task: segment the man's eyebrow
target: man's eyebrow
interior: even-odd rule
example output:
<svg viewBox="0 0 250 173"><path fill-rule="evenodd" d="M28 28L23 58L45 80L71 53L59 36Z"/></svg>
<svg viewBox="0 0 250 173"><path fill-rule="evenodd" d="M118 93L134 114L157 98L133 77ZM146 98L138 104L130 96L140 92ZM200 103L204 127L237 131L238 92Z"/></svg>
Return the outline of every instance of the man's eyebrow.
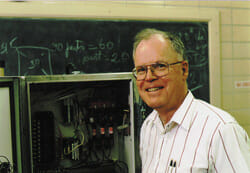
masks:
<svg viewBox="0 0 250 173"><path fill-rule="evenodd" d="M137 68L138 67L144 67L150 65L163 63L166 64L170 64L168 62L162 61L156 61L156 62L148 64L138 66L134 66Z"/></svg>

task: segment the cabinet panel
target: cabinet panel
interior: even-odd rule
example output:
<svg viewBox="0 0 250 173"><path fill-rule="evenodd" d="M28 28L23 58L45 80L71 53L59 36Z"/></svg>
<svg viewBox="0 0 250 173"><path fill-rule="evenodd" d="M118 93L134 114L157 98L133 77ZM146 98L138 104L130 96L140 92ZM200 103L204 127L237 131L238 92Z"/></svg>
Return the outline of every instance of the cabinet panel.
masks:
<svg viewBox="0 0 250 173"><path fill-rule="evenodd" d="M7 157L11 164L12 165L13 165L12 152L12 142L11 123L11 114L10 95L10 88L8 87L0 87L0 129L0 134L1 138L0 143L0 155L5 156ZM0 159L2 162L6 162L6 160L4 158L0 157Z"/></svg>

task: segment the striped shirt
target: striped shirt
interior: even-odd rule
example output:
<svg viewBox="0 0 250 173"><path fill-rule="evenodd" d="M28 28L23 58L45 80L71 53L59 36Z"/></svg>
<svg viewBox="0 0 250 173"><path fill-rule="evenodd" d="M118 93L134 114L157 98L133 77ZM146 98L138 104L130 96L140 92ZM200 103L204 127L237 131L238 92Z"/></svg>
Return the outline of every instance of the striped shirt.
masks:
<svg viewBox="0 0 250 173"><path fill-rule="evenodd" d="M216 173L250 173L250 144L248 135L244 130L235 120L230 114L203 101L194 98L191 92L189 92L181 106L175 113L171 120L165 126L163 126L158 114L155 110L148 116L142 125L140 139L140 152L142 164L142 173L193 173L201 173L205 172Z"/></svg>

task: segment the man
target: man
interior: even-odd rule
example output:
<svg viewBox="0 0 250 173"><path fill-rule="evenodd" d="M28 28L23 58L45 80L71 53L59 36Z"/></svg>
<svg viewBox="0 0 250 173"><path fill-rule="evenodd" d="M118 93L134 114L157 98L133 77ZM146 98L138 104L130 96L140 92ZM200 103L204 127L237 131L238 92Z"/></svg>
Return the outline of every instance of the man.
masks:
<svg viewBox="0 0 250 173"><path fill-rule="evenodd" d="M187 173L191 172L195 173L208 172L229 173L233 172L242 173L248 173L250 169L250 151L248 143L249 139L246 133L233 118L233 117L224 111L194 97L188 89L187 82L189 66L187 61L183 58L184 46L180 39L168 33L153 29L145 29L138 33L135 38L134 49L133 54L135 67L133 71L140 96L148 106L155 110L144 120L141 130L140 143L140 152L142 164L142 173L163 173L174 172Z"/></svg>

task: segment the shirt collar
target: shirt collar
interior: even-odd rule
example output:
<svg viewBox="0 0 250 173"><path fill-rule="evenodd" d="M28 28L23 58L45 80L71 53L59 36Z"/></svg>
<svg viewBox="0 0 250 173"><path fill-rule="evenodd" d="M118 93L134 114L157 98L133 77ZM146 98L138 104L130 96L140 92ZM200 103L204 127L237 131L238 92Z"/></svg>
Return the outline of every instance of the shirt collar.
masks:
<svg viewBox="0 0 250 173"><path fill-rule="evenodd" d="M189 130L191 124L192 118L191 114L189 114L189 113L191 106L192 103L194 98L194 97L190 90L181 105L174 114L170 121L170 122L172 121L176 123L182 127L187 130Z"/></svg>
<svg viewBox="0 0 250 173"><path fill-rule="evenodd" d="M189 130L191 123L192 118L189 113L190 108L194 98L194 97L190 90L181 105L174 114L170 121L167 125L170 124L174 123L179 125L185 129L185 130ZM148 122L152 122L150 123L155 124L159 127L160 127L160 120L158 112L155 110L153 110L153 111L149 117L148 118Z"/></svg>

